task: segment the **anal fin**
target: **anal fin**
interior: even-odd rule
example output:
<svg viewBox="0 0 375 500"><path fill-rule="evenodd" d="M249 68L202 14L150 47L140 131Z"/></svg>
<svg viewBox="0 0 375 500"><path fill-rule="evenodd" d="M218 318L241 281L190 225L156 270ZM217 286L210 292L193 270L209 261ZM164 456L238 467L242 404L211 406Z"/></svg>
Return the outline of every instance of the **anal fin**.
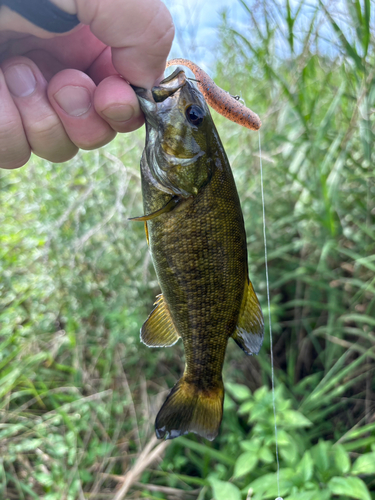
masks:
<svg viewBox="0 0 375 500"><path fill-rule="evenodd" d="M259 302L252 285L251 281L247 279L245 286L244 294L241 306L238 323L232 337L245 353L249 355L258 353L263 343L264 331L264 323L262 311Z"/></svg>
<svg viewBox="0 0 375 500"><path fill-rule="evenodd" d="M164 301L162 294L157 297L155 304L156 306L150 314L141 329L141 341L146 345L150 347L166 347L171 346L177 342L180 336L177 331L173 323L173 321L167 306Z"/></svg>

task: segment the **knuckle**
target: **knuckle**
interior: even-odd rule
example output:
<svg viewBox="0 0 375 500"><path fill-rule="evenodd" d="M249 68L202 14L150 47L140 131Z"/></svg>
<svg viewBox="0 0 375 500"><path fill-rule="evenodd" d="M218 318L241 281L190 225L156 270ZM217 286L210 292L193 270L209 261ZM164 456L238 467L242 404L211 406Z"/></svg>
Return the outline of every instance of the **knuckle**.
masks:
<svg viewBox="0 0 375 500"><path fill-rule="evenodd" d="M0 142L6 144L11 140L11 142L16 142L20 137L23 133L23 129L21 121L17 119L8 118L4 114L0 123ZM14 138L14 140L10 139Z"/></svg>
<svg viewBox="0 0 375 500"><path fill-rule="evenodd" d="M34 121L26 127L26 132L27 136L39 142L50 140L57 140L65 133L62 125L60 121L56 115L51 114L46 116L41 117L37 120Z"/></svg>
<svg viewBox="0 0 375 500"><path fill-rule="evenodd" d="M38 156L54 163L61 163L69 160L74 157L78 150L77 146L70 140L59 118L55 115L51 114L44 117L35 122L28 128L26 128L26 133L33 151Z"/></svg>

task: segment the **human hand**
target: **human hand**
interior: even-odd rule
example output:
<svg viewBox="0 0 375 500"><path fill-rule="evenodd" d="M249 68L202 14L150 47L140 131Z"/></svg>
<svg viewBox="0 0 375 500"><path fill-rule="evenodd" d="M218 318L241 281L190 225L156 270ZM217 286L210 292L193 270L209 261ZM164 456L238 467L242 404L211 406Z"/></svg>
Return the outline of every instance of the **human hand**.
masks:
<svg viewBox="0 0 375 500"><path fill-rule="evenodd" d="M172 18L164 4L159 0L52 0L59 8L77 16L81 24L70 32L59 35L50 33L38 27L3 5L0 10L0 168L19 168L27 162L31 152L52 162L64 162L73 157L79 149L95 149L109 142L119 132L130 132L141 126L144 120L135 93L127 82L148 89L162 76L174 34Z"/></svg>

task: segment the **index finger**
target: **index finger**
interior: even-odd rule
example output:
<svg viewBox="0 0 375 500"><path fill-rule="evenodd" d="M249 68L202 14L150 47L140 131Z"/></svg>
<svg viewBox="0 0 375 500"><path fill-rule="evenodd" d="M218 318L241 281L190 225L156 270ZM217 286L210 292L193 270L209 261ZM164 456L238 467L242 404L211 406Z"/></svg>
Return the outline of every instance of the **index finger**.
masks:
<svg viewBox="0 0 375 500"><path fill-rule="evenodd" d="M170 50L174 35L174 27L171 15L165 5L159 0L74 0L77 8L77 17L84 24L89 25L92 32L97 38L112 48L112 60L117 71L133 85L149 88L153 86L155 82L164 72L167 57ZM67 0L54 0L63 10Z"/></svg>

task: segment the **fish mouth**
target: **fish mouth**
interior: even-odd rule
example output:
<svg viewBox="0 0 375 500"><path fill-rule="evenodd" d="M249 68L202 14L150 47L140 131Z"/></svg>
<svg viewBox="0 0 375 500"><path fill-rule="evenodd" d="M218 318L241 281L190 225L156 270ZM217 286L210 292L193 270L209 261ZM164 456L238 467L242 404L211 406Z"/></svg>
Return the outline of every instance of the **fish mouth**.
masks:
<svg viewBox="0 0 375 500"><path fill-rule="evenodd" d="M172 95L186 84L187 79L184 71L182 67L177 67L176 70L164 79L156 86L153 87L151 92L154 100L154 102L162 102Z"/></svg>
<svg viewBox="0 0 375 500"><path fill-rule="evenodd" d="M152 88L151 90L131 85L139 100L142 111L148 116L150 112L156 111L156 104L164 101L169 97L170 97L186 84L187 79L183 68L177 67L175 71L164 79L157 85Z"/></svg>

